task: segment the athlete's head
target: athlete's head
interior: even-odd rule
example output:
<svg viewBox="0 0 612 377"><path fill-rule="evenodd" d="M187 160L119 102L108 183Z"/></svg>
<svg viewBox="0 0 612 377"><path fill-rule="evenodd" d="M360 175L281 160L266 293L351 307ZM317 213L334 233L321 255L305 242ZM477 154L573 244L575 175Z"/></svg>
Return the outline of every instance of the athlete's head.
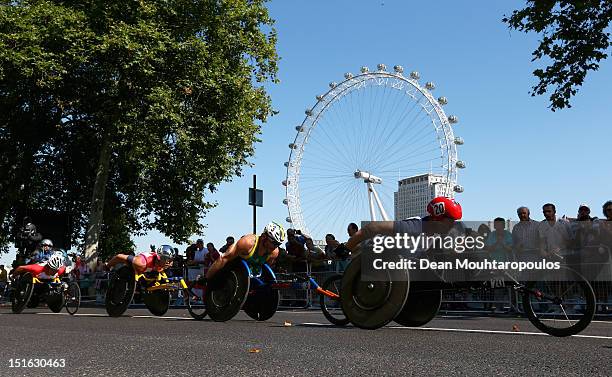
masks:
<svg viewBox="0 0 612 377"><path fill-rule="evenodd" d="M63 264L64 266L64 256L62 252L58 251L51 255L49 259L47 261L45 267L46 273L50 274L54 274L60 269Z"/></svg>
<svg viewBox="0 0 612 377"><path fill-rule="evenodd" d="M53 247L53 242L49 239L43 239L40 244L42 250L46 252L52 249Z"/></svg>
<svg viewBox="0 0 612 377"><path fill-rule="evenodd" d="M273 250L280 246L285 239L285 231L283 227L279 224L275 222L269 222L265 227L262 234L264 241L265 245L267 245L266 249Z"/></svg>
<svg viewBox="0 0 612 377"><path fill-rule="evenodd" d="M462 210L461 205L452 198L440 196L431 200L427 206L428 218L434 222L428 225L430 226L432 232L437 233L438 232L445 233L453 227L455 221L461 219L462 215Z"/></svg>
<svg viewBox="0 0 612 377"><path fill-rule="evenodd" d="M162 268L167 268L171 266L173 262L174 250L171 246L167 245L161 245L156 252L157 256L156 265Z"/></svg>

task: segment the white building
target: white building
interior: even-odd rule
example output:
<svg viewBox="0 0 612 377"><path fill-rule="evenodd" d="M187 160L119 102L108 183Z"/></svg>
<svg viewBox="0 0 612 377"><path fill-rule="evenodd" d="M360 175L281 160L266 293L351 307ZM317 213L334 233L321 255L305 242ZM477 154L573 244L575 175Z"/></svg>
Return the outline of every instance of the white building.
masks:
<svg viewBox="0 0 612 377"><path fill-rule="evenodd" d="M402 179L398 183L398 191L394 193L394 216L395 220L400 220L416 216L425 216L427 212L426 207L429 201L435 197L440 196L450 196L446 184L446 179L441 176L433 174L424 174Z"/></svg>

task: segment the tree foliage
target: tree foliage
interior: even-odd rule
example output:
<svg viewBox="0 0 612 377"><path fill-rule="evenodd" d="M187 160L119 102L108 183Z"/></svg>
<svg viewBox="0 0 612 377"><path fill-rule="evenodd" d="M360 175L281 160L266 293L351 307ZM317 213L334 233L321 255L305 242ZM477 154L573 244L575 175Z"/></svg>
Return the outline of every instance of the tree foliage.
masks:
<svg viewBox="0 0 612 377"><path fill-rule="evenodd" d="M200 220L214 204L205 200L205 193L215 190L219 183L239 174L253 152L260 126L272 112L270 99L261 85L266 81L276 81L277 61L275 32L263 0L142 0L136 1L6 1L0 9L0 188L4 201L0 204L1 242L5 245L19 208L47 208L67 211L73 214L75 233L82 238L87 220L96 169L104 136L110 138L111 156L104 208L103 245L121 246L129 243L129 234L157 229L178 243L201 231Z"/></svg>
<svg viewBox="0 0 612 377"><path fill-rule="evenodd" d="M596 71L599 67L599 62L607 58L610 41L609 25L612 18L612 0L590 0L580 1L558 0L529 0L524 9L514 11L510 17L504 17L503 21L512 29L528 32L534 31L542 35L538 48L532 53L533 57L532 61L541 60L550 61L546 67L537 69L532 73L540 80L532 89L532 96L541 95L551 90L550 107L553 111L571 106L569 101L577 92L589 71Z"/></svg>

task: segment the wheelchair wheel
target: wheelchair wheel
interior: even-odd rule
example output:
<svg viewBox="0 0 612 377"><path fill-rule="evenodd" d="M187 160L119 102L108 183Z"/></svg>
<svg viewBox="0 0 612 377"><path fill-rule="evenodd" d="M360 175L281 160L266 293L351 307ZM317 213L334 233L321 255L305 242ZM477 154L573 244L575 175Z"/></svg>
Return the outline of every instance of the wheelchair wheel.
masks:
<svg viewBox="0 0 612 377"><path fill-rule="evenodd" d="M40 293L38 292L36 292L36 287L34 287L33 290L31 297L26 306L28 308L37 308L40 302Z"/></svg>
<svg viewBox="0 0 612 377"><path fill-rule="evenodd" d="M362 280L361 260L364 256L359 254L351 260L342 278L341 293L341 303L343 311L351 323L357 327L365 329L376 329L384 326L393 320L402 309L408 297L410 284L408 278L408 271L403 269L388 271L384 278L377 281L370 281Z"/></svg>
<svg viewBox="0 0 612 377"><path fill-rule="evenodd" d="M425 325L435 317L438 312L441 305L442 297L442 290L424 291L416 291L410 290L408 296L406 303L398 315L394 319L394 321L403 326L410 327L417 327Z"/></svg>
<svg viewBox="0 0 612 377"><path fill-rule="evenodd" d="M123 266L116 271L112 273L109 279L107 292L105 299L105 305L107 313L112 317L119 317L126 311L133 298L136 287L134 273L133 269L127 266Z"/></svg>
<svg viewBox="0 0 612 377"><path fill-rule="evenodd" d="M205 297L198 296L194 293L192 289L184 289L183 292L184 299L190 314L195 320L202 320L207 316L207 311L205 303Z"/></svg>
<svg viewBox="0 0 612 377"><path fill-rule="evenodd" d="M265 321L271 318L276 312L278 308L280 300L280 296L278 290L273 289L267 285L257 289L253 295L248 297L243 307L243 309L249 317L258 321Z"/></svg>
<svg viewBox="0 0 612 377"><path fill-rule="evenodd" d="M63 292L65 300L65 306L66 310L70 315L74 315L78 310L80 306L81 296L79 284L75 282L69 282L67 289Z"/></svg>
<svg viewBox="0 0 612 377"><path fill-rule="evenodd" d="M22 312L30 300L31 299L34 285L32 275L29 273L25 273L17 280L16 280L12 288L11 296L11 300L12 308L13 313L18 314Z"/></svg>
<svg viewBox="0 0 612 377"><path fill-rule="evenodd" d="M522 299L525 313L532 324L540 330L552 336L563 337L577 334L586 328L592 320L596 309L595 295L591 286L587 280L575 271L562 266L560 270L549 270L540 280L527 282L523 291Z"/></svg>
<svg viewBox="0 0 612 377"><path fill-rule="evenodd" d="M323 313L327 320L328 320L333 324L339 326L344 326L348 324L349 320L343 312L340 299L335 299L321 294L319 298L320 306ZM342 275L338 274L335 274L326 279L321 287L323 289L334 293L339 296L341 291Z"/></svg>
<svg viewBox="0 0 612 377"><path fill-rule="evenodd" d="M144 290L144 296L143 300L145 305L152 314L156 316L162 316L168 311L170 303L170 292L164 289L149 291Z"/></svg>
<svg viewBox="0 0 612 377"><path fill-rule="evenodd" d="M246 299L249 292L250 282L249 271L245 261L237 259L220 270L212 280L207 282L206 297L206 305L210 318L215 321L227 321L233 318L240 310Z"/></svg>
<svg viewBox="0 0 612 377"><path fill-rule="evenodd" d="M262 273L260 277L256 278L256 287L252 288L255 292L247 297L247 299L242 308L249 317L258 321L265 321L273 317L277 310L280 302L280 295L278 290L272 289L271 284L276 283L276 278L270 267L266 263L262 267ZM252 283L250 287L254 287Z"/></svg>
<svg viewBox="0 0 612 377"><path fill-rule="evenodd" d="M57 313L61 312L62 308L64 307L65 301L63 292L54 292L52 291L47 294L46 298L46 302L48 307L52 312Z"/></svg>

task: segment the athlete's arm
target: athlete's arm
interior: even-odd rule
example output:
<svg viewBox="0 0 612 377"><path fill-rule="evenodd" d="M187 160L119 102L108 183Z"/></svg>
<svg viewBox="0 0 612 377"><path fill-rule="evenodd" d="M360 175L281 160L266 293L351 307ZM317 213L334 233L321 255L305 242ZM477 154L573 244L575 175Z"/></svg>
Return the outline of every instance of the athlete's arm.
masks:
<svg viewBox="0 0 612 377"><path fill-rule="evenodd" d="M280 253L279 248L275 248L270 254L268 258L266 263L270 266L273 266Z"/></svg>
<svg viewBox="0 0 612 377"><path fill-rule="evenodd" d="M132 267L135 269L133 270L142 271L146 269L146 260L139 255L134 256L125 254L117 254L106 264L108 268L110 268L117 264L122 263L134 266Z"/></svg>
<svg viewBox="0 0 612 377"><path fill-rule="evenodd" d="M240 240L236 243L231 245L226 252L213 263L209 269L206 274L206 278L210 279L229 262L235 258L243 256L247 256L255 243L255 235L247 235L240 238Z"/></svg>
<svg viewBox="0 0 612 377"><path fill-rule="evenodd" d="M378 234L383 235L388 235L390 236L394 234L394 221L380 221L378 222L373 222L369 223L360 229L349 239L345 245L350 251L355 251L357 245L366 239L370 238Z"/></svg>

